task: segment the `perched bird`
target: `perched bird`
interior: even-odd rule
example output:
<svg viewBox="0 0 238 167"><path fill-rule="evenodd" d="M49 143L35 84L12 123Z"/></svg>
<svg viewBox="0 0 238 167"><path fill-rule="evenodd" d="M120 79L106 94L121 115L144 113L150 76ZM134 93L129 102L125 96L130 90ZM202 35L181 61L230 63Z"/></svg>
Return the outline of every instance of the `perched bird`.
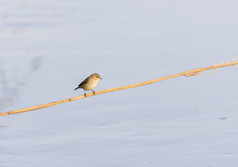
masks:
<svg viewBox="0 0 238 167"><path fill-rule="evenodd" d="M88 77L82 82L78 85L78 87L73 90L76 90L80 88L84 89L84 95L86 98L86 94L85 91L93 91L93 92L95 96L95 93L93 89L96 87L100 79L102 79L100 75L96 73L93 74Z"/></svg>

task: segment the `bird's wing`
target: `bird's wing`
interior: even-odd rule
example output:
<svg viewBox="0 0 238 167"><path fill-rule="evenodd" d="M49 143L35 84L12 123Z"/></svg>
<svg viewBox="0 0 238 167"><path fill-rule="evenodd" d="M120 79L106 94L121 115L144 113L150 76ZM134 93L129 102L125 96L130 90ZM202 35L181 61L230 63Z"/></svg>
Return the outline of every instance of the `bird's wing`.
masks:
<svg viewBox="0 0 238 167"><path fill-rule="evenodd" d="M79 88L83 85L87 83L89 79L89 77L88 77L78 85Z"/></svg>

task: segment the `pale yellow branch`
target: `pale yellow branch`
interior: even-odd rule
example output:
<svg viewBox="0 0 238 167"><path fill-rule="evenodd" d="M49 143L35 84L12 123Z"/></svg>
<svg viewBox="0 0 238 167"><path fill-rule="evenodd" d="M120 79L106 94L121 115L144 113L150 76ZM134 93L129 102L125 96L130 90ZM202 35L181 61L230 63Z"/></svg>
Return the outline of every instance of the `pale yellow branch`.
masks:
<svg viewBox="0 0 238 167"><path fill-rule="evenodd" d="M235 65L232 66L238 69L238 67Z"/></svg>
<svg viewBox="0 0 238 167"><path fill-rule="evenodd" d="M95 92L95 95L103 94L103 93L107 93L115 91L133 88L143 86L157 82L180 76L184 75L184 76L188 77L198 75L202 74L201 73L201 72L213 69L216 69L228 66L234 66L238 64L238 61L232 61L230 62L218 64L212 66L190 70L172 75L167 76L160 78L147 81L135 84L125 86L114 88L103 90L102 90ZM11 111L2 113L0 113L0 116L15 114L44 108L52 106L59 104L68 102L84 98L86 97L83 95L79 95L81 96L78 96L63 100L53 102L32 107L16 110ZM86 94L87 97L94 96L94 94L93 93L90 93Z"/></svg>

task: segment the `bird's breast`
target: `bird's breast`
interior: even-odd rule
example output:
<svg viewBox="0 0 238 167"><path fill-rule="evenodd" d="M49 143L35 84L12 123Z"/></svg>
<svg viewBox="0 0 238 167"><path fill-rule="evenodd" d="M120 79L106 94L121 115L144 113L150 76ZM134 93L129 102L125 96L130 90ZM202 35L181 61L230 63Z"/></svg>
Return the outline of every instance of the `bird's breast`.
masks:
<svg viewBox="0 0 238 167"><path fill-rule="evenodd" d="M100 80L90 80L88 84L85 85L84 89L87 91L93 90L97 85L99 81Z"/></svg>

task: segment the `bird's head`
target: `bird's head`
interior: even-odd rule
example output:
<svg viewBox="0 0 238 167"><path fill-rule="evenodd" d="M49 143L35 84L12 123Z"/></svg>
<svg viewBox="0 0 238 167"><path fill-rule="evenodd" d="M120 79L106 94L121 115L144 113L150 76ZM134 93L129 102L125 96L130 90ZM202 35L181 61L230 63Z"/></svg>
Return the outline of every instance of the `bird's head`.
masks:
<svg viewBox="0 0 238 167"><path fill-rule="evenodd" d="M102 79L100 75L96 73L95 73L90 76L96 79Z"/></svg>

